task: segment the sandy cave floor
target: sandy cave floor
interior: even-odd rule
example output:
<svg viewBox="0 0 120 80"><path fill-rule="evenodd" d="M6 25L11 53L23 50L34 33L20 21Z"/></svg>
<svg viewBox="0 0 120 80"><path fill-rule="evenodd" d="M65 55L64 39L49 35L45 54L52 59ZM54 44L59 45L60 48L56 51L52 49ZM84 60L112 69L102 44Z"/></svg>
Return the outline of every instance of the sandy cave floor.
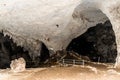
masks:
<svg viewBox="0 0 120 80"><path fill-rule="evenodd" d="M66 66L62 67L58 66L55 66L47 68L33 68L27 69L27 70L23 72L17 73L12 72L10 69L0 70L0 80L120 80L120 70L119 70L112 68L112 66L100 64L90 64L88 65L82 66L82 65Z"/></svg>

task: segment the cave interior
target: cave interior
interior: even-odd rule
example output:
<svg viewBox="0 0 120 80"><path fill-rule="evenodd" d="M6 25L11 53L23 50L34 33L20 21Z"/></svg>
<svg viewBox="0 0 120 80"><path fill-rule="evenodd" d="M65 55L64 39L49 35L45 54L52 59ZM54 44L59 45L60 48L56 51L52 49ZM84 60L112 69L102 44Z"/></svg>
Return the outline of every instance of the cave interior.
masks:
<svg viewBox="0 0 120 80"><path fill-rule="evenodd" d="M116 44L114 30L113 32L112 26L109 20L104 23L100 23L95 26L94 26L90 28L84 33L76 38L73 39L70 43L66 49L67 50L65 51L72 52L70 51L78 53L80 55L89 57L90 60L97 63L99 58L99 62L106 63L114 63L116 59L117 53L117 49ZM29 51L25 50L24 47L18 46L17 45L17 44L12 41L14 40L7 35L5 37L3 32L1 32L0 35L0 67L2 69L11 67L9 66L11 61L17 58L22 57L26 60L26 67L30 68L31 67L39 67L39 66L43 61L43 63L50 58L50 53L48 49L44 43L42 43L42 49L40 53L37 54L42 54L36 58L38 59L39 65L36 65L36 62L33 61L29 55ZM65 52L63 50L61 54ZM56 59L58 57L57 55Z"/></svg>
<svg viewBox="0 0 120 80"><path fill-rule="evenodd" d="M95 26L94 26L90 28L84 33L71 41L66 50L68 51L72 51L76 52L80 55L84 56L88 56L90 60L94 62L98 62L98 61L102 63L115 63L117 54L117 49L116 45L115 34L114 32L111 24L110 21L106 21L105 23L100 23Z"/></svg>

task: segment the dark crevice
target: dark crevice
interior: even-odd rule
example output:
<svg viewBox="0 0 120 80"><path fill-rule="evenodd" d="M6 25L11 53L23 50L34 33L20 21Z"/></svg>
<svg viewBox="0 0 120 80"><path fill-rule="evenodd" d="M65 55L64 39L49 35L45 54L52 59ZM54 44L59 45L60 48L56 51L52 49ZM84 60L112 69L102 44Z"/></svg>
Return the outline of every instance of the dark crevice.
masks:
<svg viewBox="0 0 120 80"><path fill-rule="evenodd" d="M45 44L42 43L42 49L40 58L40 62L45 62L46 60L46 59L50 58L50 56L49 51L45 45Z"/></svg>
<svg viewBox="0 0 120 80"><path fill-rule="evenodd" d="M115 35L111 25L110 21L106 21L104 24L100 23L95 26L90 28L83 34L76 38L72 40L70 44L68 45L67 50L68 51L73 51L78 53L83 56L87 56L89 57L91 61L97 62L99 58L100 60L98 61L102 62L109 63L114 63L116 59L117 53L115 38Z"/></svg>

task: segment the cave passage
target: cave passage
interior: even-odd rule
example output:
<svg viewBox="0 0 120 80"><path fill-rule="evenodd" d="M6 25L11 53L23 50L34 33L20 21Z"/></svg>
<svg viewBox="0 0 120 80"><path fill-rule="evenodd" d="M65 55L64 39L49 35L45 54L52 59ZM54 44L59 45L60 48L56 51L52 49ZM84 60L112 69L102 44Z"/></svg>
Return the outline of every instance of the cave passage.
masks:
<svg viewBox="0 0 120 80"><path fill-rule="evenodd" d="M90 28L83 34L72 40L66 49L69 52L73 51L78 53L79 55L84 56L88 56L91 61L98 62L99 59L99 62L110 63L114 63L116 61L117 53L117 49L115 39L115 35L111 25L110 21L106 21L104 24L100 23L95 26L94 26ZM0 34L0 69L10 68L11 59L12 60L22 57L24 58L26 62L26 66L27 68L36 67L40 67L40 65L43 65L48 59L48 62L51 61L50 53L48 49L45 45L46 44L42 43L41 52L37 54L40 54L40 56L37 56L36 59L37 62L34 62L30 56L29 54L29 50L24 50L24 47L18 46L17 45L17 44L12 41L14 40L7 35L5 37L4 35L1 31ZM53 54L53 56L57 61L58 57L64 56L64 53L66 53L66 52L62 52L63 54L59 53L61 54L60 55L56 57L56 55L54 56Z"/></svg>
<svg viewBox="0 0 120 80"><path fill-rule="evenodd" d="M18 46L17 45L17 44L13 42L13 39L8 36L9 35L4 36L3 32L0 32L0 69L5 69L10 67L10 64L12 60L17 59L21 57L23 57L25 59L26 63L26 68L31 68L40 67L41 63L42 63L47 59L49 58L49 51L47 47L46 47L44 43L42 43L41 52L37 54L40 54L40 56L38 56L35 58L37 61L38 62L33 61L29 54L29 51L25 50L24 47Z"/></svg>
<svg viewBox="0 0 120 80"><path fill-rule="evenodd" d="M76 52L80 55L84 56L88 56L89 57L91 61L98 62L99 59L99 62L110 63L115 63L115 62L117 55L117 49L116 44L114 30L113 32L112 26L110 22L111 21L106 21L104 24L100 23L95 26L90 28L83 34L76 38L72 40L70 44L68 45L67 50L68 51L72 51Z"/></svg>

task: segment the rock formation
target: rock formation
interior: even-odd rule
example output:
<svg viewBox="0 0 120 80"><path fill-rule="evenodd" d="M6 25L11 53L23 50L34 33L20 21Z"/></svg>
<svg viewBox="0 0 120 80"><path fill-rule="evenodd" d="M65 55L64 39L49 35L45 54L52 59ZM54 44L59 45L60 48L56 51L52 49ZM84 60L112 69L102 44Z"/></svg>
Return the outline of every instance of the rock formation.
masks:
<svg viewBox="0 0 120 80"><path fill-rule="evenodd" d="M75 38L83 33L90 27L94 26L99 23L102 23L109 19L111 21L116 38L117 48L117 54L116 65L117 67L120 63L120 32L119 34L120 26L119 28L120 22L120 0L110 0L112 1L106 0L59 0L61 1L53 0L27 0L0 0L0 30L9 35L13 38L14 42L22 46L32 54L29 55L35 54L40 52L39 48L42 41L50 50L58 51L57 50L65 49L72 39Z"/></svg>
<svg viewBox="0 0 120 80"><path fill-rule="evenodd" d="M26 60L25 62L24 58L17 58L19 59L12 60L10 66L11 70L14 72L20 72L25 71L26 65Z"/></svg>

